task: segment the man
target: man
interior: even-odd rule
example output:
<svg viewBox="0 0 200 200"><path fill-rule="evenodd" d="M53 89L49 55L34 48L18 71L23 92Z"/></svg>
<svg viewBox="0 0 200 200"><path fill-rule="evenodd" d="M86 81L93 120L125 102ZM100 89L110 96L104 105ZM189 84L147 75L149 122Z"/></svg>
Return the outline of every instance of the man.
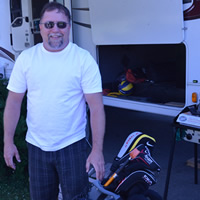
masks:
<svg viewBox="0 0 200 200"><path fill-rule="evenodd" d="M102 96L101 78L97 64L88 52L78 47L69 41L70 26L70 14L67 8L55 2L52 2L45 5L41 13L40 28L43 43L38 44L31 48L22 52L16 61L15 65L8 84L9 93L6 104L4 115L4 156L6 164L10 167L15 170L16 167L13 161L14 156L19 163L20 161L20 155L13 141L15 129L20 115L20 107L26 91L27 93L27 122L28 128L26 139L28 145L30 188L31 200L56 200L58 193L58 185L60 182L63 198L65 200L85 199L87 195L88 183L87 173L91 165L95 167L97 179L102 179L104 175L103 143L105 124L105 117ZM92 136L92 140L93 144L91 152L87 158L86 153L85 128L86 124L86 101L90 109Z"/></svg>

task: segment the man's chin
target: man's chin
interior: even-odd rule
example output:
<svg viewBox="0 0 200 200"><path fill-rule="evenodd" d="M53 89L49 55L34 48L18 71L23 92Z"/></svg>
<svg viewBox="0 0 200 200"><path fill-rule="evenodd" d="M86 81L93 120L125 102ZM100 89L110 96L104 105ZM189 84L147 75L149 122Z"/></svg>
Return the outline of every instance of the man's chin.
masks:
<svg viewBox="0 0 200 200"><path fill-rule="evenodd" d="M60 43L49 43L50 48L56 50L62 49L63 47L63 43L59 42Z"/></svg>

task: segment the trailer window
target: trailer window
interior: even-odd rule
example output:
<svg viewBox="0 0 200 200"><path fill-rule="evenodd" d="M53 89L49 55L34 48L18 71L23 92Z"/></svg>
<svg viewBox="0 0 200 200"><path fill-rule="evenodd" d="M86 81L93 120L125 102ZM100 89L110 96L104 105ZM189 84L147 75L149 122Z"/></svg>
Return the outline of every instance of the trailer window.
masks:
<svg viewBox="0 0 200 200"><path fill-rule="evenodd" d="M11 18L11 22L13 27L17 27L22 25L22 13L21 0L11 0L10 3Z"/></svg>

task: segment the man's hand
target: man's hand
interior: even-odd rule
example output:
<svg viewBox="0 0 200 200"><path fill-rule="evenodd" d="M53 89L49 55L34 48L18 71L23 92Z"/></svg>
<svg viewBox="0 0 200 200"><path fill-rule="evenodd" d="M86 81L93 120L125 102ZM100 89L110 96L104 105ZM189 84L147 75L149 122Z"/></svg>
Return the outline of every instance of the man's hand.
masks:
<svg viewBox="0 0 200 200"><path fill-rule="evenodd" d="M96 172L96 177L98 180L102 180L104 177L105 170L105 166L103 154L101 151L98 151L92 150L86 162L86 172L89 172L90 166L90 165L94 165L93 166Z"/></svg>
<svg viewBox="0 0 200 200"><path fill-rule="evenodd" d="M5 144L4 147L4 158L7 166L13 169L14 171L16 168L16 166L13 160L14 158L15 157L18 162L21 162L19 154L17 149L15 145L13 144L8 144L10 145Z"/></svg>

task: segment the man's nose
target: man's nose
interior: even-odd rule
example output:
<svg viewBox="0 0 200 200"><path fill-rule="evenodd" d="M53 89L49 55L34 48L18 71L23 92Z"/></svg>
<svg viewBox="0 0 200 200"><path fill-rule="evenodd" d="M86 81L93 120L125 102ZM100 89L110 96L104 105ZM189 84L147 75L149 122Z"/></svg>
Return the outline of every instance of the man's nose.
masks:
<svg viewBox="0 0 200 200"><path fill-rule="evenodd" d="M59 31L60 30L57 25L56 22L51 30L54 31Z"/></svg>

